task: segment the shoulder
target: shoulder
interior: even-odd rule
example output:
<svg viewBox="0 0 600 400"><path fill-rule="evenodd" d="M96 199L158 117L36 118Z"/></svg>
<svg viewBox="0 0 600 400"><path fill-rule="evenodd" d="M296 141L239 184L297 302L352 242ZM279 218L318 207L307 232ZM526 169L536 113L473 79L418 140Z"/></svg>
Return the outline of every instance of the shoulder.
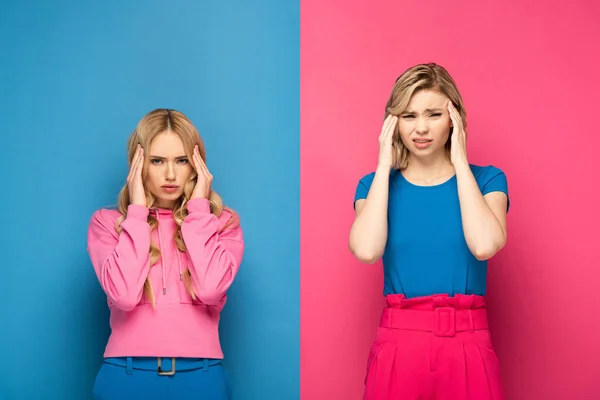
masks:
<svg viewBox="0 0 600 400"><path fill-rule="evenodd" d="M375 174L375 172L370 172L359 179L359 184L361 184L368 187L372 184Z"/></svg>
<svg viewBox="0 0 600 400"><path fill-rule="evenodd" d="M233 209L226 207L224 207L218 217L219 225L223 226L229 223L229 221L233 220L237 222L239 225L239 216Z"/></svg>
<svg viewBox="0 0 600 400"><path fill-rule="evenodd" d="M506 176L503 170L493 165L479 166L481 165L470 164L471 170L476 180L480 187L484 186L491 181L498 178L506 180Z"/></svg>
<svg viewBox="0 0 600 400"><path fill-rule="evenodd" d="M110 226L114 227L118 218L119 218L123 215L116 209L108 208L102 208L95 211L92 215L90 221L90 226L103 226L106 228Z"/></svg>
<svg viewBox="0 0 600 400"><path fill-rule="evenodd" d="M366 198L367 196L375 176L375 171L366 175L359 179L358 183L356 186L354 200L354 205L357 200Z"/></svg>
<svg viewBox="0 0 600 400"><path fill-rule="evenodd" d="M222 235L224 237L241 240L243 240L243 236L239 214L232 209L225 206L218 217L217 216L218 221L219 229L223 230Z"/></svg>
<svg viewBox="0 0 600 400"><path fill-rule="evenodd" d="M363 186L369 188L371 185L374 179L376 173L374 172L370 172L360 178L358 184L359 186ZM399 173L399 171L395 169L391 169L390 173L389 178L392 179Z"/></svg>

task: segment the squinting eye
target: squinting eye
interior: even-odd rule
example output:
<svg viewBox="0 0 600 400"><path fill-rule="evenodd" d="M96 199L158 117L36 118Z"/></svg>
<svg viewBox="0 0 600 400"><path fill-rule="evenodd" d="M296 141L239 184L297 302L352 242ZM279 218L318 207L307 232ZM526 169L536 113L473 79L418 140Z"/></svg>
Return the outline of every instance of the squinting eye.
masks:
<svg viewBox="0 0 600 400"><path fill-rule="evenodd" d="M442 115L438 113L437 113L436 114L432 114L433 117L438 117Z"/></svg>
<svg viewBox="0 0 600 400"><path fill-rule="evenodd" d="M151 162L152 164L157 165L161 163L163 161L159 159L152 159Z"/></svg>
<svg viewBox="0 0 600 400"><path fill-rule="evenodd" d="M181 159L177 161L180 162L178 163L184 164L188 163L188 160L186 159Z"/></svg>
<svg viewBox="0 0 600 400"><path fill-rule="evenodd" d="M402 117L405 119L414 118L414 116L412 115L406 115Z"/></svg>

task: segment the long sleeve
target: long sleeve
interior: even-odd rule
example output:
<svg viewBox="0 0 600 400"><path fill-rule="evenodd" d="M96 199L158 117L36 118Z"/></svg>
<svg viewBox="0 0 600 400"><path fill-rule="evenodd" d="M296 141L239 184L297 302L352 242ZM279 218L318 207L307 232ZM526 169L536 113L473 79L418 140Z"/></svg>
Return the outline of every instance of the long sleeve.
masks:
<svg viewBox="0 0 600 400"><path fill-rule="evenodd" d="M125 311L131 311L139 302L143 293L143 287L149 271L150 227L147 222L148 208L136 205L129 205L127 215L121 224L122 232L118 235L115 228L115 218L110 217L110 211L104 210L99 210L95 212L90 221L88 233L88 250L92 263L101 286L108 298L116 307Z"/></svg>
<svg viewBox="0 0 600 400"><path fill-rule="evenodd" d="M217 305L233 282L238 271L243 256L244 246L242 231L239 225L228 228L219 234L220 223L228 218L229 213L223 212L221 220L211 213L208 200L199 198L190 200L187 204L189 213L181 227L183 238L191 261L190 272L195 292L200 301L208 305Z"/></svg>

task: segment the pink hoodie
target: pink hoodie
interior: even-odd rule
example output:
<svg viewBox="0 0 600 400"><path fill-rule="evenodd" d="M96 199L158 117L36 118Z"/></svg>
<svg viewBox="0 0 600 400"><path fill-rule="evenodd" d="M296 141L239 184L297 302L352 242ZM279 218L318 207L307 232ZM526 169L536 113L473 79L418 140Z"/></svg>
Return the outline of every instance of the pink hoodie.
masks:
<svg viewBox="0 0 600 400"><path fill-rule="evenodd" d="M187 204L189 214L182 223L181 231L188 252L182 253L175 247L173 236L176 226L171 210L161 209L151 209L137 205L129 205L126 218L121 224L122 232L117 234L115 224L120 215L120 211L103 209L96 211L91 218L88 235L88 251L101 286L106 294L110 311L111 334L104 353L105 357L139 356L174 357L223 358L218 331L220 313L226 303L226 293L237 273L243 256L244 246L242 231L238 224L218 234L218 229L228 222L231 214L224 210L219 218L210 213L208 199L192 199ZM158 219L158 227L153 233L152 240L161 249L161 258L150 269L150 227L146 220L150 212ZM143 285L149 273L157 305L153 308L143 295ZM192 300L181 278L184 271L189 268L197 301Z"/></svg>

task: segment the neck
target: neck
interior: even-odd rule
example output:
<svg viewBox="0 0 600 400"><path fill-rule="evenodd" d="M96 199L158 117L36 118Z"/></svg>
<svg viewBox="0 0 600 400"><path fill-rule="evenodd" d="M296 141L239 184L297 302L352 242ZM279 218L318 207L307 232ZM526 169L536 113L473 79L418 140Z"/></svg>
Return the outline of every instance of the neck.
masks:
<svg viewBox="0 0 600 400"><path fill-rule="evenodd" d="M174 204L155 203L155 205L151 208L157 208L161 209L170 210L172 211L174 208Z"/></svg>
<svg viewBox="0 0 600 400"><path fill-rule="evenodd" d="M414 180L428 183L435 182L440 179L444 180L454 174L455 170L452 164L444 152L444 154L427 158L422 158L411 156L410 160L407 167L403 172L404 175Z"/></svg>

